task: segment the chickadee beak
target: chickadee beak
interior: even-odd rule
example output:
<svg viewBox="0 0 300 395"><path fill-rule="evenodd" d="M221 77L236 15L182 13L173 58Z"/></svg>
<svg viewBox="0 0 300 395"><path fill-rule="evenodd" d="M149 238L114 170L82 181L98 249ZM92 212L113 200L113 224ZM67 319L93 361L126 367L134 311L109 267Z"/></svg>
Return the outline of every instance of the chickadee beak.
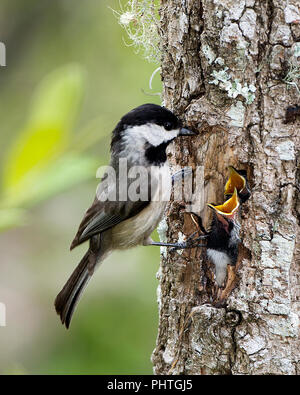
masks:
<svg viewBox="0 0 300 395"><path fill-rule="evenodd" d="M197 133L192 131L188 129L183 127L183 128L180 129L178 136L190 136L197 135Z"/></svg>
<svg viewBox="0 0 300 395"><path fill-rule="evenodd" d="M221 205L217 205L217 206L210 204L208 204L208 207L212 208L215 212L217 214L218 218L220 217L229 219L233 220L238 210L240 204L236 188L234 188L234 191L231 198L227 200Z"/></svg>

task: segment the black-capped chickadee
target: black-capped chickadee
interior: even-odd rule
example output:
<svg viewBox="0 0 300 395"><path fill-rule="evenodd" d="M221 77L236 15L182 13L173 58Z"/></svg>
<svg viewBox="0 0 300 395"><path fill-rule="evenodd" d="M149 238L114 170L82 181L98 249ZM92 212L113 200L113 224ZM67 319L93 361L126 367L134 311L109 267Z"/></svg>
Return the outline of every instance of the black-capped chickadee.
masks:
<svg viewBox="0 0 300 395"><path fill-rule="evenodd" d="M92 205L87 211L80 225L77 233L71 245L71 250L89 239L89 249L76 268L55 300L55 308L60 317L63 324L68 328L75 308L83 291L97 266L114 250L125 249L139 245L157 245L176 246L176 244L160 243L153 242L150 235L157 226L163 216L167 201L161 199L162 191L165 187L164 180L170 177L169 168L167 161L166 148L176 137L194 135L195 133L183 127L181 122L170 110L154 104L144 104L134 109L122 117L112 133L110 167L115 171L115 178L103 177L98 189L96 197ZM144 192L140 190L146 188L147 198L131 199L125 194L136 185L129 175L131 168L135 168L135 175L139 173L144 175L137 188L139 193ZM126 161L127 170L119 166L121 160Z"/></svg>

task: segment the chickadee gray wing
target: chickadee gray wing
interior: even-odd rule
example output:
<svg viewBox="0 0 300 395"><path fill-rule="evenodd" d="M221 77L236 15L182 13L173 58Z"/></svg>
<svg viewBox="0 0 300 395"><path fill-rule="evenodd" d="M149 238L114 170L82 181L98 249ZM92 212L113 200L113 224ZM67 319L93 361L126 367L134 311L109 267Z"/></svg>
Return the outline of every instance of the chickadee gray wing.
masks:
<svg viewBox="0 0 300 395"><path fill-rule="evenodd" d="M77 233L70 247L71 250L89 239L93 236L111 228L116 225L125 220L135 216L148 206L149 201L111 201L101 202L96 197L94 202L90 208L87 211L80 225Z"/></svg>

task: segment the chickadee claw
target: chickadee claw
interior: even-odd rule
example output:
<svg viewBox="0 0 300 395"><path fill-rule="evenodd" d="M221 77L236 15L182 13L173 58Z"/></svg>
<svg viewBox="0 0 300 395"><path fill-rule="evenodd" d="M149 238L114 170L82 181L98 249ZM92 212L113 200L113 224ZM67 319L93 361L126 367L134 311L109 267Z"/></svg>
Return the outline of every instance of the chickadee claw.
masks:
<svg viewBox="0 0 300 395"><path fill-rule="evenodd" d="M193 242L178 243L178 245L170 249L170 252L173 252L177 250L184 249L189 249L201 247L205 247L207 245L203 244L199 244L194 242L199 240L195 239L194 238Z"/></svg>

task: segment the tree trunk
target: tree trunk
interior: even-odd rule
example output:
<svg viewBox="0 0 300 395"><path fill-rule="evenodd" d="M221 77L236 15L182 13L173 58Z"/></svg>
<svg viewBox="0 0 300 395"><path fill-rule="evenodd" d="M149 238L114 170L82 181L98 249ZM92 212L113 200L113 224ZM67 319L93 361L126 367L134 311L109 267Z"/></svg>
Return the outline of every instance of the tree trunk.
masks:
<svg viewBox="0 0 300 395"><path fill-rule="evenodd" d="M241 208L241 243L237 265L229 276L230 286L222 296L222 306L214 303L215 294L211 263L206 259L205 248L201 248L172 252L162 251L158 295L160 320L157 342L152 358L155 374L296 374L300 372L299 311L300 214L299 183L300 140L299 133L299 92L296 85L299 79L300 31L299 0L201 0L161 0L162 77L164 88L164 104L182 118L186 124L199 132L197 138L186 138L170 147L170 161L173 166L203 166L204 176L199 194L199 212L207 228L211 219L205 203L221 204L224 200L224 186L228 176L227 165L247 171L252 196ZM161 237L174 241L181 237L180 231L187 236L196 230L194 222L181 202L171 200L166 215L165 226L161 226Z"/></svg>

